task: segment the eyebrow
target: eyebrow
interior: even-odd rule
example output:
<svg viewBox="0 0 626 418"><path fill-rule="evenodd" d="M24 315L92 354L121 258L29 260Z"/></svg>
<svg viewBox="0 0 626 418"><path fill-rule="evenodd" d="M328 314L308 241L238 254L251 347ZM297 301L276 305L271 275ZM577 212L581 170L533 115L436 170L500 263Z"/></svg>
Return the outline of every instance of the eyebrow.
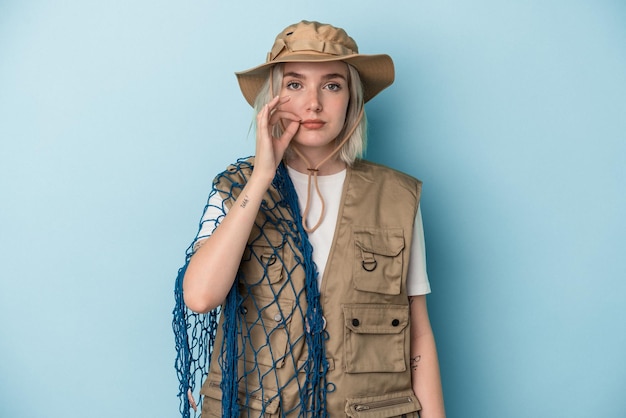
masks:
<svg viewBox="0 0 626 418"><path fill-rule="evenodd" d="M322 79L327 80L331 79L338 78L345 80L347 80L346 76L342 74L338 73L331 73L323 76ZM306 79L306 77L302 74L294 72L289 72L284 74L283 73L283 77L291 77L301 79Z"/></svg>

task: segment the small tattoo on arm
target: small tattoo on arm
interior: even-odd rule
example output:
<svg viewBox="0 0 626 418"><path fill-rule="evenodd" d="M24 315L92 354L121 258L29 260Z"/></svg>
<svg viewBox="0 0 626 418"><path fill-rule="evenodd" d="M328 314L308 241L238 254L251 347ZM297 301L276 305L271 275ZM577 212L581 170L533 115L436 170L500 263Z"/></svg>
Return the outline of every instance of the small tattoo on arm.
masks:
<svg viewBox="0 0 626 418"><path fill-rule="evenodd" d="M419 361L421 360L421 356L419 354L418 356L412 357L411 357L410 361L412 370L416 370L418 366Z"/></svg>
<svg viewBox="0 0 626 418"><path fill-rule="evenodd" d="M243 198L243 200L240 205L243 208L245 208L249 201L249 199L247 195L246 194Z"/></svg>

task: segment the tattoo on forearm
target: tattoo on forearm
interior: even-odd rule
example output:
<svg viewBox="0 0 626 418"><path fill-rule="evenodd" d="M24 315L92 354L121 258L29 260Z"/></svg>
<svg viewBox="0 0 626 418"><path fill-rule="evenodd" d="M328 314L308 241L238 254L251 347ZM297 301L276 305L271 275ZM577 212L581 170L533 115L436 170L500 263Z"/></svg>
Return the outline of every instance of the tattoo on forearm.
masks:
<svg viewBox="0 0 626 418"><path fill-rule="evenodd" d="M243 208L245 208L249 201L249 199L247 195L246 194L243 198L243 200L241 204L239 205Z"/></svg>
<svg viewBox="0 0 626 418"><path fill-rule="evenodd" d="M410 361L412 370L416 370L418 368L418 364L421 359L421 357L422 356L418 355L414 357L411 357Z"/></svg>
<svg viewBox="0 0 626 418"><path fill-rule="evenodd" d="M410 296L412 297L409 297L409 306L412 305L413 301L414 301L414 297Z"/></svg>

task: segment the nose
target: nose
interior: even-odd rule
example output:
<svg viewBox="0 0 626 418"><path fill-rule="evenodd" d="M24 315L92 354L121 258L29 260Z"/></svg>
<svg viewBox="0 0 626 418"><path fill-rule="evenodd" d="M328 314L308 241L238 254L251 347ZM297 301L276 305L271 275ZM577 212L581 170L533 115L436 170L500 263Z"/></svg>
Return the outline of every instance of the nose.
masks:
<svg viewBox="0 0 626 418"><path fill-rule="evenodd" d="M321 111L322 110L322 106L318 91L317 90L310 92L308 99L308 109L306 110L310 110L317 113Z"/></svg>

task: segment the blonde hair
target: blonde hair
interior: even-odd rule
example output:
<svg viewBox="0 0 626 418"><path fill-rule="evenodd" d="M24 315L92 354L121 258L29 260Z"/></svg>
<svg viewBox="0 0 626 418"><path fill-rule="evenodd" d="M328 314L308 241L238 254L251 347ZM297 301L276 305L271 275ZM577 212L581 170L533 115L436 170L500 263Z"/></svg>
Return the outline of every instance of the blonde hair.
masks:
<svg viewBox="0 0 626 418"><path fill-rule="evenodd" d="M362 157L365 151L367 142L367 122L364 110L362 118L359 121L359 114L364 105L363 88L358 71L352 66L346 63L348 70L348 80L350 96L343 129L335 140L338 145L341 142L346 134L354 125L358 123L351 136L342 147L338 154L340 160L348 165L352 165L355 160ZM269 72L269 76L261 88L256 98L254 106L255 113L259 112L263 106L280 93L283 79L283 64L280 63L273 66ZM283 130L279 123L274 126L272 134L277 137L281 135ZM290 157L293 151L287 150L286 157ZM270 84L273 91L270 92Z"/></svg>

